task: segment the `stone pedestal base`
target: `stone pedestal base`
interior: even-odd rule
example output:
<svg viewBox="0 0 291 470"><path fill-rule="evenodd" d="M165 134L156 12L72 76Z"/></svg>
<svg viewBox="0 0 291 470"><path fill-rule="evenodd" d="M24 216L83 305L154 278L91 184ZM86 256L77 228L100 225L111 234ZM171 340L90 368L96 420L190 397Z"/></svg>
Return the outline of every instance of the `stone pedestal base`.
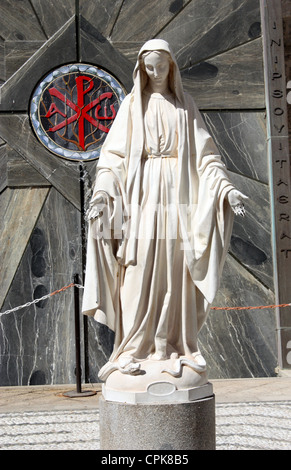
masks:
<svg viewBox="0 0 291 470"><path fill-rule="evenodd" d="M106 401L102 396L100 400L100 449L105 450L215 450L215 399L213 395L207 398L181 403L153 403L131 404Z"/></svg>

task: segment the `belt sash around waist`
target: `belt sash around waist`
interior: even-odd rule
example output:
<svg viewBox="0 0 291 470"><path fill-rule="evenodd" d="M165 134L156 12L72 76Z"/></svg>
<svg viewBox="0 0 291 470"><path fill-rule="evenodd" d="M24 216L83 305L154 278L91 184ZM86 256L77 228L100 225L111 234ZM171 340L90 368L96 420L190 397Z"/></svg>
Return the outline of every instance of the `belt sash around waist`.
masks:
<svg viewBox="0 0 291 470"><path fill-rule="evenodd" d="M144 155L144 158L147 159L165 158L177 158L177 155L158 154L148 154Z"/></svg>

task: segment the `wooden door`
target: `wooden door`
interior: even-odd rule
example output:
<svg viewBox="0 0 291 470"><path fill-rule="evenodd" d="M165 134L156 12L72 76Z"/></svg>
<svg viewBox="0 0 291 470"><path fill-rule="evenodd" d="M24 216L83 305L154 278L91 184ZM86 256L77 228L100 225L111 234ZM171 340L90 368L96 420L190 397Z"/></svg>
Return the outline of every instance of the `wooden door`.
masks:
<svg viewBox="0 0 291 470"><path fill-rule="evenodd" d="M82 162L67 160L52 153L37 139L31 125L29 109L32 95L38 83L49 73L66 64L83 63L100 67L116 77L128 93L132 87L131 76L139 48L147 39L159 37L168 41L176 55L186 89L195 99L231 173L234 184L249 196L246 219L236 221L221 288L214 305L223 306L270 304L274 303L274 279L271 243L268 163L266 148L265 92L260 9L259 0L215 0L208 2L201 0L144 0L30 0L18 2L2 0L0 7L0 60L1 98L0 135L1 170L0 179L1 201L0 259L1 267L0 306L2 312L54 291L70 283L75 272L83 278L85 229L83 216L90 194L96 161ZM44 301L0 317L0 346L1 350L0 385L12 385L74 382L74 311L72 290L69 289ZM213 311L201 335L201 348L208 361L212 377L236 377L273 375L276 363L275 326L274 310L270 309L261 313ZM98 370L108 358L114 334L90 319L82 327L83 365L83 379L96 383Z"/></svg>

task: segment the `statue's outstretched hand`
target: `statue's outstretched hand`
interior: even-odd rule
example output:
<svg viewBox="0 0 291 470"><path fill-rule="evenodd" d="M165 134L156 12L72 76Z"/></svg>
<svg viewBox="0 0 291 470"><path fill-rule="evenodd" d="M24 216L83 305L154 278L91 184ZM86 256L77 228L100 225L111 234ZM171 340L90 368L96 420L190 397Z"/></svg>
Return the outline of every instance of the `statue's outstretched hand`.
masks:
<svg viewBox="0 0 291 470"><path fill-rule="evenodd" d="M248 197L239 191L235 189L232 189L228 194L228 200L231 207L235 215L245 216L245 209L243 201L244 199L248 199Z"/></svg>
<svg viewBox="0 0 291 470"><path fill-rule="evenodd" d="M86 216L87 220L93 219L98 217L103 209L106 202L106 199L102 193L99 192L94 195L89 204L89 207L86 213Z"/></svg>

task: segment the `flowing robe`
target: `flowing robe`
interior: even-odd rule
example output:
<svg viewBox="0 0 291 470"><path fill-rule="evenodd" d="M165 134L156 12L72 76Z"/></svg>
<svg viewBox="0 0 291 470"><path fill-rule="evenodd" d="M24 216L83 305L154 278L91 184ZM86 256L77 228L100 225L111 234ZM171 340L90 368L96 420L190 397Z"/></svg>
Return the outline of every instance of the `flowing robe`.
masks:
<svg viewBox="0 0 291 470"><path fill-rule="evenodd" d="M216 294L231 234L233 217L226 195L233 187L213 141L207 131L200 114L191 97L185 94L184 105L174 96L149 95L130 93L123 102L102 149L98 165L94 193L101 193L106 203L102 212L102 217L90 222L89 230L83 313L94 316L97 321L107 324L115 333L114 348L110 362L125 354L142 360L152 355L158 359L166 358L173 352L186 357L198 351L197 336ZM140 99L142 105L136 106L134 102Z"/></svg>

